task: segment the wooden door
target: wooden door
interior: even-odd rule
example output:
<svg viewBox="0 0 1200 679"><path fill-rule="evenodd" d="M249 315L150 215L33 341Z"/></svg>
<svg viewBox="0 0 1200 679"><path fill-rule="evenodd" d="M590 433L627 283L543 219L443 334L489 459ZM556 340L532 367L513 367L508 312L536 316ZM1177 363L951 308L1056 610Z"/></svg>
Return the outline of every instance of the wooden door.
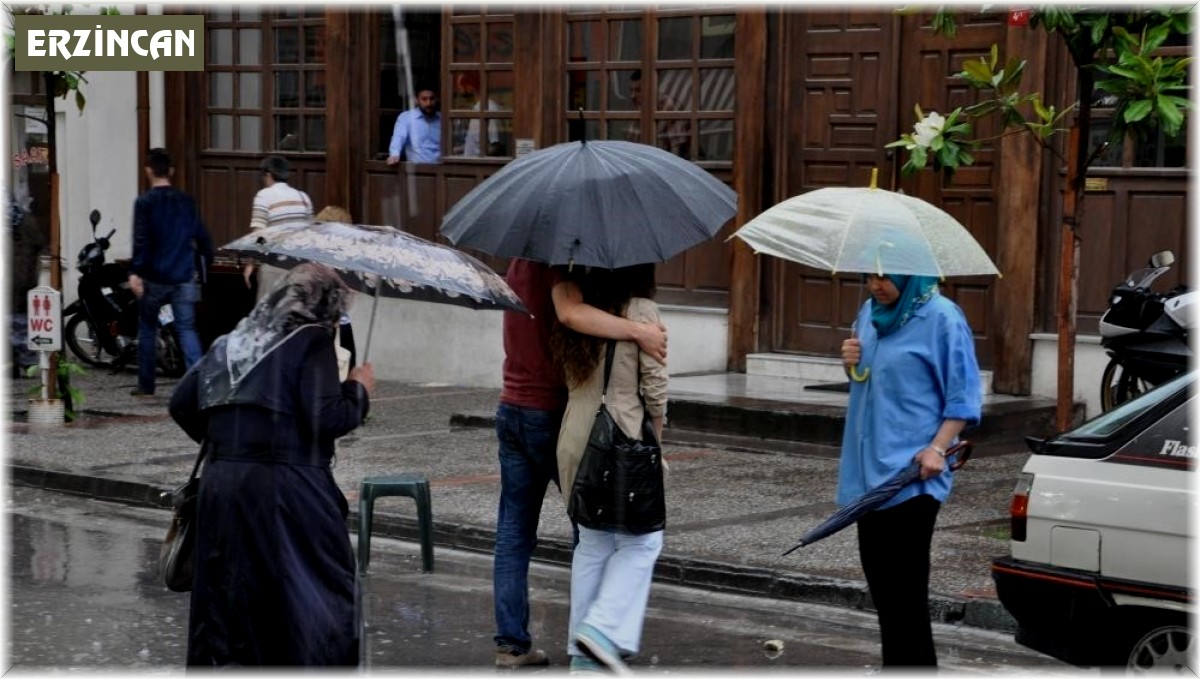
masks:
<svg viewBox="0 0 1200 679"><path fill-rule="evenodd" d="M915 122L913 107L919 100L924 110L944 112L973 100L973 94L953 78L966 60L984 55L993 43L1003 40L1003 22L972 20L959 27L957 38L952 42L932 34L925 16L902 17L887 11L872 13L852 11L785 14L783 25L784 123L777 201L826 186L868 186L872 168L879 168L879 187L904 190L939 205L968 225L987 250L994 255L994 153L987 149L978 155L977 164L949 180L927 171L910 178L900 178L901 155L884 147ZM839 275L769 258L766 267L769 350L824 355L836 354L842 340L849 335L856 312L865 297L860 274ZM961 303L978 337L977 348L981 362L990 363L991 355L987 310L987 280L961 279L945 286L946 293Z"/></svg>

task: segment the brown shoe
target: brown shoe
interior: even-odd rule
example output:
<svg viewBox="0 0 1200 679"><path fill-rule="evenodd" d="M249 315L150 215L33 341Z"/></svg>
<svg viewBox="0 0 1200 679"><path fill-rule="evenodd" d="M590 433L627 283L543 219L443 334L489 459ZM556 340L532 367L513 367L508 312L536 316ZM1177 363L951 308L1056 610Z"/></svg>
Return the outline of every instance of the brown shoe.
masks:
<svg viewBox="0 0 1200 679"><path fill-rule="evenodd" d="M519 653L502 648L496 650L495 661L495 666L505 668L513 668L525 666L544 666L549 664L549 660L547 654L543 651L539 649L532 649L525 653Z"/></svg>

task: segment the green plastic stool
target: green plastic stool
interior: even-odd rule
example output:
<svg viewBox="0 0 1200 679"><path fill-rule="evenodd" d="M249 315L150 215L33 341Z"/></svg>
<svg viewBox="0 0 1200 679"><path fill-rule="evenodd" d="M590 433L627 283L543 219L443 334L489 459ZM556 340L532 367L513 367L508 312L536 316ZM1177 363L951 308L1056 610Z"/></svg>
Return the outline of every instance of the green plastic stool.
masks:
<svg viewBox="0 0 1200 679"><path fill-rule="evenodd" d="M374 503L377 498L389 496L405 496L414 498L417 507L423 567L423 572L432 572L434 568L433 531L429 483L425 475L420 473L407 473L395 475L377 476L364 478L360 486L359 509L358 551L359 572L366 573L369 564L372 517Z"/></svg>

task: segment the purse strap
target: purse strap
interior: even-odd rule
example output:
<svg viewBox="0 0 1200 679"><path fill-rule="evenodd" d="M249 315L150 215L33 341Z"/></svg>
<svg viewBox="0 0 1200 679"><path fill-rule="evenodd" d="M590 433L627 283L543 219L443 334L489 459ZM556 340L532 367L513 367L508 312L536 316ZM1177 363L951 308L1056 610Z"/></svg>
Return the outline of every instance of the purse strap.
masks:
<svg viewBox="0 0 1200 679"><path fill-rule="evenodd" d="M207 453L208 442L207 437L201 444L200 450L190 475L189 480L196 478L198 470Z"/></svg>
<svg viewBox="0 0 1200 679"><path fill-rule="evenodd" d="M615 355L616 341L609 339L607 343L605 359L604 378L601 399L601 406L606 405L606 397L607 389L610 380L612 365ZM640 389L640 369L637 371L636 392L644 410L646 409L645 399Z"/></svg>

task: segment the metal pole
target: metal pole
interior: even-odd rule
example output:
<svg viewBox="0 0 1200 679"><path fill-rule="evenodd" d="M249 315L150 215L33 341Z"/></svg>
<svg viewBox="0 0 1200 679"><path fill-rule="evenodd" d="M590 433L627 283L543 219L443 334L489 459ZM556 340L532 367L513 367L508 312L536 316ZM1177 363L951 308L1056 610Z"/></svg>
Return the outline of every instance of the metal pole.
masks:
<svg viewBox="0 0 1200 679"><path fill-rule="evenodd" d="M366 363L368 360L375 320L378 307L379 295L379 287L383 283L376 275L376 285L373 296L373 305L368 330L367 338L364 349L362 363Z"/></svg>

